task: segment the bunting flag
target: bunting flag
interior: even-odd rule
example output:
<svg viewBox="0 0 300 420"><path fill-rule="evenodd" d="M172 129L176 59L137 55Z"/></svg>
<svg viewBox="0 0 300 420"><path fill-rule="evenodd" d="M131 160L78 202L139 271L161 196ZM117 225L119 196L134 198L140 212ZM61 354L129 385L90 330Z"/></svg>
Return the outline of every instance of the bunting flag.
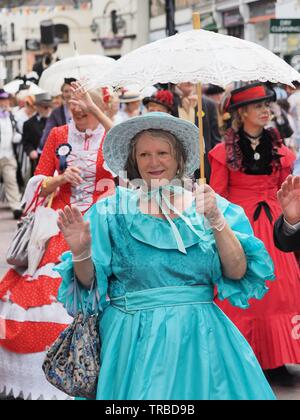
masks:
<svg viewBox="0 0 300 420"><path fill-rule="evenodd" d="M87 10L87 11L92 9L92 4L89 0L89 2L85 2L80 4L74 5L67 5L45 6L34 6L6 8L0 8L0 15L10 16L13 15L23 15L44 14L48 14L66 11L75 10Z"/></svg>

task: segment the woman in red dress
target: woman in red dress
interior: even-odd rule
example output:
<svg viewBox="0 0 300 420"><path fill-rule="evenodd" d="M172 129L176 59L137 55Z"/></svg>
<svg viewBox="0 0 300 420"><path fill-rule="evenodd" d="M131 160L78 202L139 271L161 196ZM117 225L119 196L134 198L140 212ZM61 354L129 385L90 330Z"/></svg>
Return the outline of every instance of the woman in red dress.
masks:
<svg viewBox="0 0 300 420"><path fill-rule="evenodd" d="M262 301L253 300L249 308L245 310L234 308L225 302L219 302L220 306L241 331L251 345L263 369L267 370L279 368L276 372L282 372L284 364L300 364L300 342L293 333L300 311L300 278L298 264L293 253L285 254L275 247L273 237L273 227L281 212L277 197L277 192L286 178L291 172L295 158L292 152L284 145L275 129L265 129L270 119L270 102L276 99L275 94L261 83L255 83L233 91L228 106L233 115L233 127L226 132L223 143L215 147L210 153L210 161L212 168L211 188L232 202L243 207L252 225L255 235L263 241L274 262L277 281L269 283L269 291Z"/></svg>
<svg viewBox="0 0 300 420"><path fill-rule="evenodd" d="M50 239L42 260L36 272L32 275L16 269L11 269L0 282L0 319L2 326L2 335L0 335L0 392L12 393L15 398L20 395L24 398L63 399L67 397L47 382L41 369L46 350L72 320L56 298L61 279L53 269L62 253L69 249L61 234ZM70 124L52 130L46 144L34 177L30 183L31 189L44 198L57 190L52 206L54 210L63 209L66 205L75 204L85 213L113 183L112 175L103 166L102 146L106 132L112 125L110 121L99 108L101 104L101 97L98 93L84 94L79 92L74 95L71 107L73 119Z"/></svg>

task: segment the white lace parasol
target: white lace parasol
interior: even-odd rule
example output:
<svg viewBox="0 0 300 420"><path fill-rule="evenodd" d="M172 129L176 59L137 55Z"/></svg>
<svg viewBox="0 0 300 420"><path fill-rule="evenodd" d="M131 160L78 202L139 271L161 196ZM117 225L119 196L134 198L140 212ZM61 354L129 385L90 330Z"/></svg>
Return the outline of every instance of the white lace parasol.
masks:
<svg viewBox="0 0 300 420"><path fill-rule="evenodd" d="M115 60L109 57L98 55L80 55L76 54L75 56L61 60L52 65L47 69L43 73L39 83L40 87L53 96L55 96L61 93L61 89L65 78L69 78L93 80L98 77L109 71L115 63Z"/></svg>
<svg viewBox="0 0 300 420"><path fill-rule="evenodd" d="M262 81L279 82L290 85L296 80L300 81L300 74L279 57L260 45L237 38L203 30L192 30L148 44L126 55L117 61L112 71L106 72L103 76L93 80L89 87L111 86L115 87L136 84L141 87L153 85L157 83L167 83L194 82L211 83L221 86L225 86L235 81L252 81L257 80Z"/></svg>

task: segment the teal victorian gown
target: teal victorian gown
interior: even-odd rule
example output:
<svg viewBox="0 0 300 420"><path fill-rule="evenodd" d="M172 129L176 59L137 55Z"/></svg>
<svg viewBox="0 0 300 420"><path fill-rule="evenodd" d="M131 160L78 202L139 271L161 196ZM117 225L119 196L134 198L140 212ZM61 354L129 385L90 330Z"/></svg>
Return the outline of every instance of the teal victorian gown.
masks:
<svg viewBox="0 0 300 420"><path fill-rule="evenodd" d="M143 214L139 208L138 192L118 187L115 195L104 199L95 204L86 217L90 220L92 235L92 256L95 267L98 291L101 297L100 310L101 366L98 384L97 400L273 400L275 397L249 345L234 325L213 302L216 292L220 299L228 299L234 307L247 308L251 298L262 299L268 289L264 282L273 279L273 264L261 241L255 238L250 224L241 208L218 196L218 205L243 246L248 262L247 274L238 282L223 276L220 261L212 231L197 212L194 204L182 214L191 221L194 231L181 217L174 220L187 252L180 252L170 223L166 220ZM75 281L71 253L63 254L61 264L56 268L63 279L58 298L68 308L73 303L70 293ZM87 299L89 292L80 286L83 301Z"/></svg>

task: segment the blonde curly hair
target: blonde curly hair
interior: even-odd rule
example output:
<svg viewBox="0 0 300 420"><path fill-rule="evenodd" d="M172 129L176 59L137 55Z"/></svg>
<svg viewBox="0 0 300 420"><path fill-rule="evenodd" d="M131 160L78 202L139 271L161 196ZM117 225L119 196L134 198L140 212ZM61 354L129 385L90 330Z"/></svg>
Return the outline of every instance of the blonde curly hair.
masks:
<svg viewBox="0 0 300 420"><path fill-rule="evenodd" d="M244 124L244 120L243 115L244 114L247 112L247 106L243 106L245 107L241 107L236 110L232 112L232 128L233 128L235 132L237 132L242 128Z"/></svg>

